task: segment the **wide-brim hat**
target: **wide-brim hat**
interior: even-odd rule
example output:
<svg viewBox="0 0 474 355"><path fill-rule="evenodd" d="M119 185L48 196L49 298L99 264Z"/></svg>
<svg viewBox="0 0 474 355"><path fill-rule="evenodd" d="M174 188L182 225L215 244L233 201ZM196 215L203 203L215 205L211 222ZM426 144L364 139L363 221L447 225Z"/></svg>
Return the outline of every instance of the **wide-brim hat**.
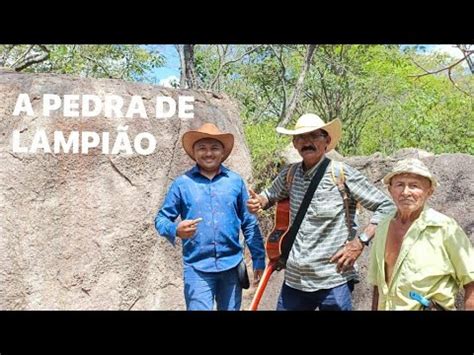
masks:
<svg viewBox="0 0 474 355"><path fill-rule="evenodd" d="M293 135L298 135L314 131L319 129L323 129L328 132L328 133L331 138L331 143L327 146L327 151L333 150L341 138L342 132L342 125L341 121L337 118L327 123L324 122L318 115L314 114L303 114L297 121L293 130L282 128L284 127L277 127L277 132L282 134Z"/></svg>
<svg viewBox="0 0 474 355"><path fill-rule="evenodd" d="M196 142L204 138L210 138L215 139L222 143L224 148L224 152L223 161L229 156L233 148L234 144L234 136L230 133L225 133L220 131L214 124L210 123L206 123L196 130L191 130L183 134L182 139L182 144L184 149L191 159L195 160L194 155L193 147Z"/></svg>
<svg viewBox="0 0 474 355"><path fill-rule="evenodd" d="M421 160L414 158L408 158L410 159L405 159L398 162L394 165L392 172L388 173L383 179L383 184L389 185L392 178L396 175L407 173L419 175L429 179L431 182L433 188L436 188L439 184L436 179L431 173L426 166Z"/></svg>

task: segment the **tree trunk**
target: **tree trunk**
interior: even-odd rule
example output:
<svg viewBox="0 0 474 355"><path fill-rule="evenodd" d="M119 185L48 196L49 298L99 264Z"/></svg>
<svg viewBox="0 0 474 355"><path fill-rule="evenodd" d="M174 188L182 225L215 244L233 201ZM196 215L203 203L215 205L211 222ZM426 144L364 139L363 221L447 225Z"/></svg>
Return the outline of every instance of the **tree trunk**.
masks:
<svg viewBox="0 0 474 355"><path fill-rule="evenodd" d="M178 52L180 57L181 72L180 79L180 88L188 88L190 89L199 88L199 85L197 79L195 67L194 47L195 45L186 44L184 45L177 45Z"/></svg>
<svg viewBox="0 0 474 355"><path fill-rule="evenodd" d="M198 84L196 76L195 65L194 49L194 45L185 44L187 45L183 45L183 53L185 68L184 72L185 76L185 81L189 89L193 89L198 88Z"/></svg>
<svg viewBox="0 0 474 355"><path fill-rule="evenodd" d="M186 81L185 76L185 70L186 66L184 58L184 50L183 45L176 45L176 49L177 48L180 60L180 80L179 87L184 89Z"/></svg>
<svg viewBox="0 0 474 355"><path fill-rule="evenodd" d="M308 45L307 50L305 56L303 67L300 74L294 89L293 93L286 110L283 111L280 121L278 125L280 127L287 125L291 118L296 108L298 100L301 94L304 84L305 77L311 65L312 58L317 45Z"/></svg>

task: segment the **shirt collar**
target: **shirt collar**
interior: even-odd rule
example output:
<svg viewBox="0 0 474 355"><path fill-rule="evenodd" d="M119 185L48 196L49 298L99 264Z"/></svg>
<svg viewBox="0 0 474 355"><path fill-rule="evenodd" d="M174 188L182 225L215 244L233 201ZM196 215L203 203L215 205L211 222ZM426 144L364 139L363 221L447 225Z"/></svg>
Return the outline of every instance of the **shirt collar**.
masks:
<svg viewBox="0 0 474 355"><path fill-rule="evenodd" d="M424 224L426 226L441 226L444 224L439 220L439 216L436 211L429 207L425 205L421 214L420 215L420 222Z"/></svg>
<svg viewBox="0 0 474 355"><path fill-rule="evenodd" d="M303 166L303 162L301 162L300 167L301 170L304 177L307 177L312 178L315 174L318 168L324 160L326 157L325 153L321 158L319 162L314 166L310 169L305 172L304 173Z"/></svg>
<svg viewBox="0 0 474 355"><path fill-rule="evenodd" d="M418 218L417 218L416 222L422 229L426 227L427 226L443 226L443 223L440 221L438 213L434 210L426 205L425 205L422 212ZM389 214L388 213L389 218L387 218L387 222L396 217L397 212L396 208L394 211Z"/></svg>
<svg viewBox="0 0 474 355"><path fill-rule="evenodd" d="M218 174L215 175L217 176L221 175L228 176L229 169L223 165L221 163L220 166L220 170ZM199 167L196 163L191 170L191 174L195 176L199 175L203 176L201 175Z"/></svg>

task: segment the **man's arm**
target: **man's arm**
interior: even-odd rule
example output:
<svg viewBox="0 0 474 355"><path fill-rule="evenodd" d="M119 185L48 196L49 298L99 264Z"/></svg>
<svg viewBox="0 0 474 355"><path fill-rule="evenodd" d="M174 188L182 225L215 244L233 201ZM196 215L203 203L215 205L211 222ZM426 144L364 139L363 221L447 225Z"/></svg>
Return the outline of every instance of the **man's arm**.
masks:
<svg viewBox="0 0 474 355"><path fill-rule="evenodd" d="M464 298L464 309L467 310L474 310L474 282L471 282L465 285L464 286L465 295Z"/></svg>
<svg viewBox="0 0 474 355"><path fill-rule="evenodd" d="M344 170L347 171L346 178L346 184L348 187L351 198L360 203L364 208L375 212L371 219L369 224L364 231L371 240L374 237L378 222L384 217L384 215L393 211L395 207L392 201L382 192L376 187L363 175L360 172L344 163ZM330 262L337 262L337 268L338 272L345 271L351 268L363 251L364 245L357 237L345 244L344 248L338 251L330 260Z"/></svg>
<svg viewBox="0 0 474 355"><path fill-rule="evenodd" d="M288 197L288 193L286 180L288 172L291 166L292 165L286 165L273 181L269 188L266 189L259 194L257 194L251 189L249 189L250 198L247 203L247 207L250 213L254 214L264 209L269 208L277 201L283 200Z"/></svg>
<svg viewBox="0 0 474 355"><path fill-rule="evenodd" d="M180 196L178 187L176 181L171 185L162 206L158 212L155 218L155 227L158 233L166 238L175 246L175 240L177 233L177 226L174 222L181 213L180 206Z"/></svg>
<svg viewBox="0 0 474 355"><path fill-rule="evenodd" d="M377 255L381 250L379 246L382 244L384 245L383 237L378 235L371 246L368 260L367 271L367 277L366 279L369 284L373 285L372 308L370 309L374 310L378 310L379 298L379 293L378 289L380 277L380 269L378 263L378 259Z"/></svg>
<svg viewBox="0 0 474 355"><path fill-rule="evenodd" d="M258 282L262 274L265 267L265 252L263 240L257 218L247 210L246 205L248 206L249 197L245 185L242 179L241 191L239 195L238 212L239 217L241 220L241 229L251 254L254 273L255 282Z"/></svg>
<svg viewBox="0 0 474 355"><path fill-rule="evenodd" d="M456 280L459 284L464 285L465 296L464 297L464 305L465 309L474 310L474 249L470 240L463 230L455 220L451 219L445 228L445 246L450 260L454 267Z"/></svg>
<svg viewBox="0 0 474 355"><path fill-rule="evenodd" d="M346 164L344 164L344 168L347 172L346 185L348 186L351 197L362 205L366 209L374 213L370 220L370 223L376 225L384 218L384 216L394 211L396 207L391 199L373 184L362 173Z"/></svg>
<svg viewBox="0 0 474 355"><path fill-rule="evenodd" d="M378 288L377 286L374 286L373 292L372 303L372 311L374 311L378 310L378 301L379 297Z"/></svg>
<svg viewBox="0 0 474 355"><path fill-rule="evenodd" d="M364 249L364 245L359 238L355 238L352 240L347 242L344 247L331 257L330 263L337 262L337 272L345 271L351 268L355 262L359 257ZM373 224L369 224L364 231L368 236L371 240L375 234L375 232L377 225Z"/></svg>

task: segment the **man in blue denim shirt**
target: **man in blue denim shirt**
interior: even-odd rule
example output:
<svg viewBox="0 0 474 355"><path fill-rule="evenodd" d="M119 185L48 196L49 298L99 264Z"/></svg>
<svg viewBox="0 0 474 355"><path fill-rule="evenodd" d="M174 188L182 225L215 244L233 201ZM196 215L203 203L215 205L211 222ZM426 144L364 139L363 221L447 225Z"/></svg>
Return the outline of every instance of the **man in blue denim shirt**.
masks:
<svg viewBox="0 0 474 355"><path fill-rule="evenodd" d="M254 283L258 282L265 266L265 255L263 241L256 217L248 212L246 206L248 196L245 184L241 177L221 164L229 155L233 148L234 138L232 134L220 132L213 124L207 123L195 131L187 131L182 138L183 148L190 157L196 161L196 165L175 180L169 190L162 206L155 219L155 226L160 235L165 236L174 245L176 236L182 239L184 270L184 291L187 310L212 310L215 300L218 310L240 310L243 289L239 284L237 268L243 257L241 244L239 242L239 232L241 228L251 253L254 271ZM178 216L182 217L180 223L174 223Z"/></svg>

